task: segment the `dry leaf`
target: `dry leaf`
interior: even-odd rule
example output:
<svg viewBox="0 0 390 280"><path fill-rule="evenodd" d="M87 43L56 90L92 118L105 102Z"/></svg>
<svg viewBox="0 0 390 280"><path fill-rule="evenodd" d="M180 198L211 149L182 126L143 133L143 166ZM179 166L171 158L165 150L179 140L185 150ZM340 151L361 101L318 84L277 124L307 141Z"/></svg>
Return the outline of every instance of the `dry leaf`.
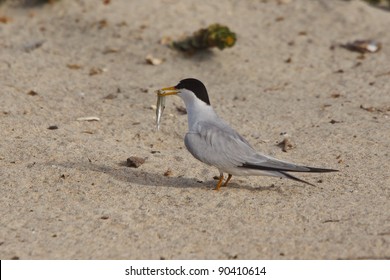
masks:
<svg viewBox="0 0 390 280"><path fill-rule="evenodd" d="M89 75L91 76L103 73L104 72L102 68L96 67L92 67L90 70Z"/></svg>
<svg viewBox="0 0 390 280"><path fill-rule="evenodd" d="M280 148L281 147L283 152L286 152L294 147L293 143L291 142L289 134L288 134L284 132L280 134L283 136L283 140L277 144Z"/></svg>
<svg viewBox="0 0 390 280"><path fill-rule="evenodd" d="M0 16L0 23L4 23L5 24L12 21L12 19L6 16Z"/></svg>
<svg viewBox="0 0 390 280"><path fill-rule="evenodd" d="M105 54L115 53L119 52L119 49L108 47L104 49L102 53Z"/></svg>
<svg viewBox="0 0 390 280"><path fill-rule="evenodd" d="M75 64L67 64L66 66L70 69L74 69L75 70L80 69L83 67L81 65Z"/></svg>
<svg viewBox="0 0 390 280"><path fill-rule="evenodd" d="M349 50L358 52L363 54L364 53L374 53L380 50L382 45L378 42L374 40L356 40L356 41L342 45L340 46Z"/></svg>
<svg viewBox="0 0 390 280"><path fill-rule="evenodd" d="M98 24L98 29L103 29L101 28L107 27L108 23L109 22L105 19L98 21L97 26Z"/></svg>
<svg viewBox="0 0 390 280"><path fill-rule="evenodd" d="M390 106L375 107L371 106L367 107L369 106L360 105L360 108L369 112L374 112L385 113L390 111Z"/></svg>

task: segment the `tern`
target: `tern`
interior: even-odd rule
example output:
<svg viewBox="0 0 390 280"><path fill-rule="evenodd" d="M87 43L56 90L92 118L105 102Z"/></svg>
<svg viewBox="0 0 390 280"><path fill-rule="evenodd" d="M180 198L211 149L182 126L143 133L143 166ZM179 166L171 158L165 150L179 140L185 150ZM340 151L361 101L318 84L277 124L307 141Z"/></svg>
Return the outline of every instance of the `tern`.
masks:
<svg viewBox="0 0 390 280"><path fill-rule="evenodd" d="M258 152L250 145L248 141L232 128L222 119L217 115L210 103L209 97L206 88L202 82L193 78L188 78L180 81L176 86L163 88L156 93L160 96L177 95L184 101L188 116L188 131L185 136L184 140L186 148L195 158L204 163L217 168L220 174L218 182L215 189L219 190L222 185L227 186L232 176L250 176L254 175L263 176L271 176L291 179L314 186L314 185L290 174L287 172L315 172L319 173L328 172L334 172L339 170L312 167L300 165L276 159ZM224 173L229 174L223 185Z"/></svg>

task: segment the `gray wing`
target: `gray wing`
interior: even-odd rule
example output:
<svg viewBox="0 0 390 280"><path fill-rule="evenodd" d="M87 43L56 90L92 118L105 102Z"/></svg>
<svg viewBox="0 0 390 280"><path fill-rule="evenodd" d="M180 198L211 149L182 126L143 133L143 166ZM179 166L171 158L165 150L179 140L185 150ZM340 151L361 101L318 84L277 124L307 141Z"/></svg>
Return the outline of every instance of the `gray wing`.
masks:
<svg viewBox="0 0 390 280"><path fill-rule="evenodd" d="M185 144L190 153L199 160L207 164L215 166L218 168L245 167L246 168L275 171L289 171L306 172L311 171L309 167L301 166L287 162L278 160L258 153L251 146L243 137L226 124L203 122L199 122L194 130L187 133L185 137Z"/></svg>

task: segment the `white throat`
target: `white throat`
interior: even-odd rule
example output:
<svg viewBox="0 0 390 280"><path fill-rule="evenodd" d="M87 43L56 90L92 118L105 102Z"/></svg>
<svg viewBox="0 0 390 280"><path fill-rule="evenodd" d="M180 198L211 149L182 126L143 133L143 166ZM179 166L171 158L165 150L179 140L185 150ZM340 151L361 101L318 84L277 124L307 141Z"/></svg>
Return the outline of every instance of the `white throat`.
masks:
<svg viewBox="0 0 390 280"><path fill-rule="evenodd" d="M188 116L188 127L189 131L192 131L197 122L204 120L208 120L218 118L212 107L199 99L196 96L193 92L186 89L181 89L178 95L181 97L185 104Z"/></svg>

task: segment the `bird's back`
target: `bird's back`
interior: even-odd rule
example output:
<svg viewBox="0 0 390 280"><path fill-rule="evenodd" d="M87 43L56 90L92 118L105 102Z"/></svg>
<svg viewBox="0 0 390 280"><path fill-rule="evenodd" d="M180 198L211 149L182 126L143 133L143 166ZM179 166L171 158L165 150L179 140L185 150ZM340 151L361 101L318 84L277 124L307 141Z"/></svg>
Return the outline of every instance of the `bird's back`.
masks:
<svg viewBox="0 0 390 280"><path fill-rule="evenodd" d="M243 137L220 118L216 118L211 120L203 120L195 123L185 137L185 144L189 152L197 159L207 164L214 166L223 171L231 173L235 175L257 175L261 173L265 173L277 171L308 172L323 172L327 169L318 169L304 166L276 159L272 157L264 155L258 152L249 144L247 140Z"/></svg>

